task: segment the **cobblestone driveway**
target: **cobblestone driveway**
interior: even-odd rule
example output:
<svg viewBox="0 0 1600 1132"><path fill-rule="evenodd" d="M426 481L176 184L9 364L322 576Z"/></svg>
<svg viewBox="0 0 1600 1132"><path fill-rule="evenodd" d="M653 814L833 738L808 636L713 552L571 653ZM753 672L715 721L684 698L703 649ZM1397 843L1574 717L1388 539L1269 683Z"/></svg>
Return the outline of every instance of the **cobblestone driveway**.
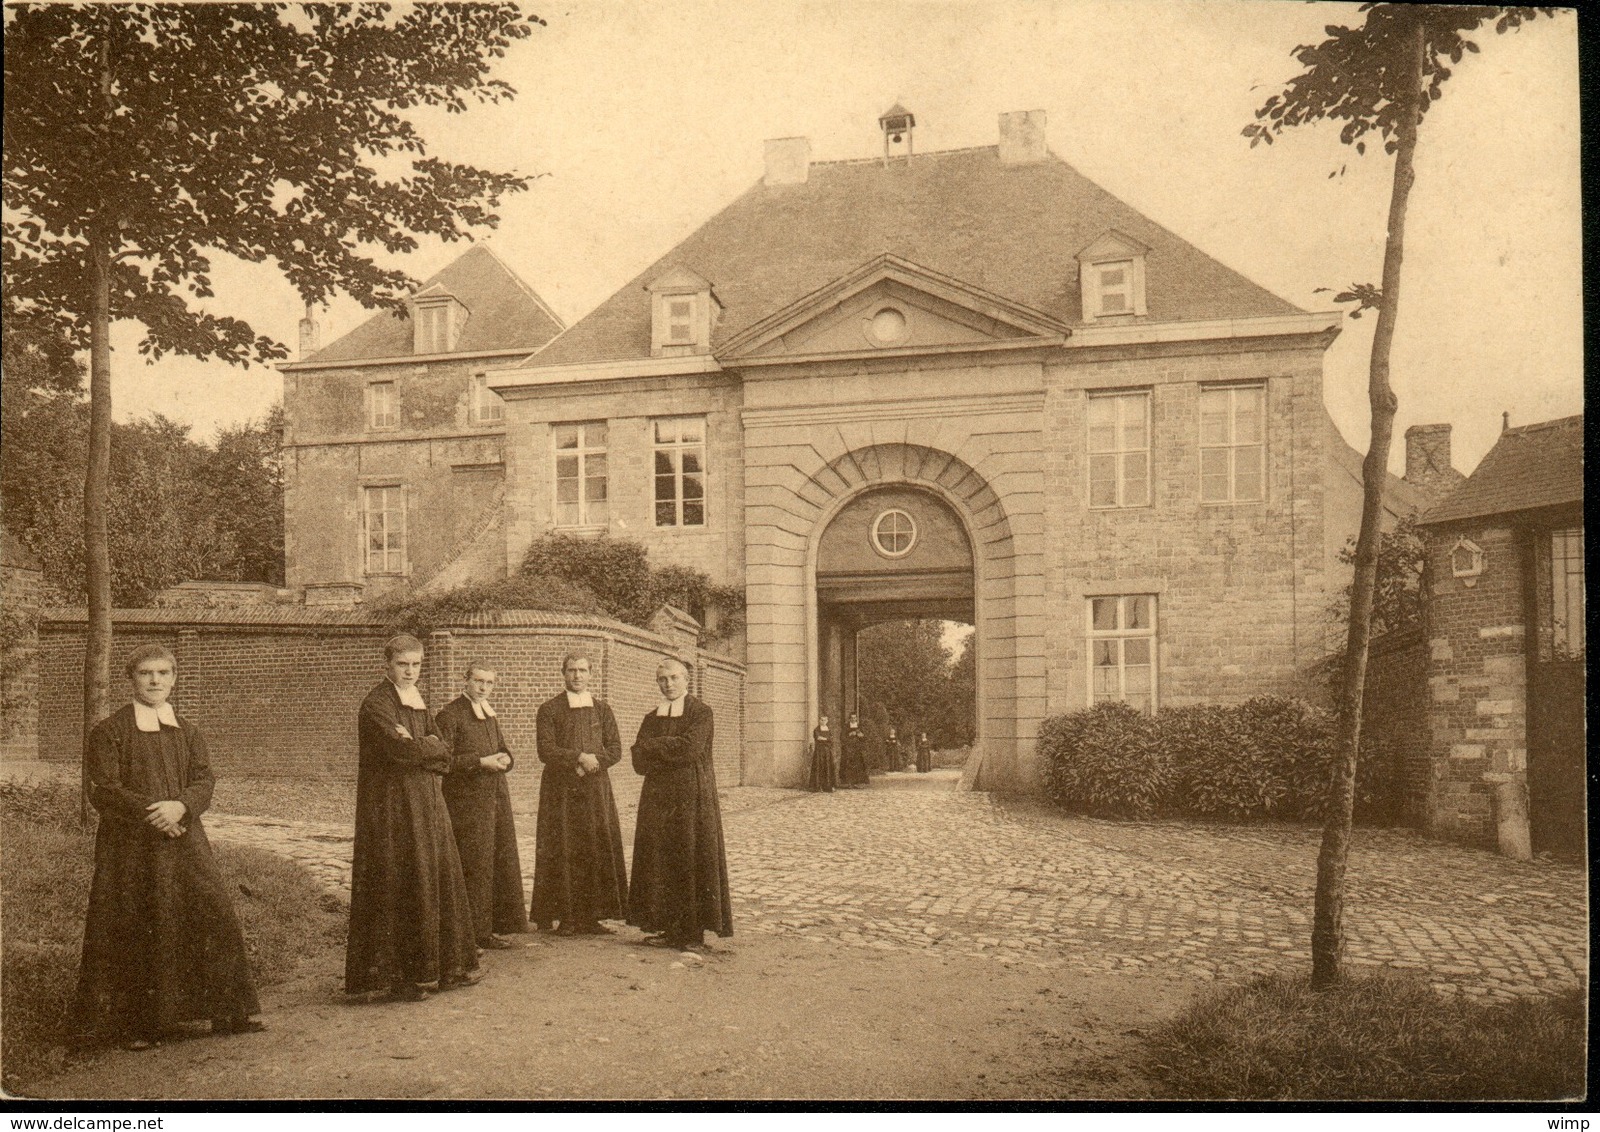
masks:
<svg viewBox="0 0 1600 1132"><path fill-rule="evenodd" d="M821 795L740 787L723 793L736 928L880 950L941 949L1046 969L1166 973L1209 980L1307 964L1317 833L1309 829L1110 822L1064 816L977 792L877 789ZM1352 965L1424 970L1439 988L1499 997L1559 990L1577 982L1587 963L1586 883L1580 868L1546 862L1519 864L1486 852L1434 842L1406 831L1358 830L1351 858L1347 953ZM331 890L348 893L350 827L277 822L217 813L206 818L214 838L262 845L298 858ZM519 812L524 864L532 869L533 816ZM621 798L624 830L631 834L633 798Z"/></svg>

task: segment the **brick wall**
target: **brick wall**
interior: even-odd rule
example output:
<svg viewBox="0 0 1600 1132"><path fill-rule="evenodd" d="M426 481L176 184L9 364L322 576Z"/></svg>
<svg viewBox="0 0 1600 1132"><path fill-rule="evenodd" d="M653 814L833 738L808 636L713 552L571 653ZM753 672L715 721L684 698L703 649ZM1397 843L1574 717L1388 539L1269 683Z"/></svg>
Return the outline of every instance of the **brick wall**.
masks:
<svg viewBox="0 0 1600 1132"><path fill-rule="evenodd" d="M356 769L355 713L361 699L382 676L382 645L388 632L352 611L290 609L269 613L238 611L129 610L116 614L114 655L121 656L135 644L153 640L170 646L178 656L179 680L173 699L176 709L206 731L218 772L232 777L352 778ZM560 661L569 650L586 653L596 668L598 695L612 703L627 753L644 713L660 700L653 673L663 657L679 655L672 642L615 622L555 614L511 613L473 616L469 624L434 633L427 642L421 688L435 711L459 694L466 664L476 661L497 669L495 702L510 746L525 759L534 760L536 707L561 690ZM75 761L81 756L80 704L84 622L80 612L48 610L40 631L41 758ZM740 785L743 746L742 667L703 653L697 659L696 686L717 715L716 762L720 785ZM114 677L115 700L122 698L120 677Z"/></svg>
<svg viewBox="0 0 1600 1132"><path fill-rule="evenodd" d="M1429 707L1431 780L1426 828L1443 836L1491 845L1496 839L1491 795L1496 782L1526 782L1525 551L1514 530L1504 527L1429 528L1427 534ZM1470 582L1452 575L1450 553L1458 537L1468 537L1485 551L1484 571Z"/></svg>
<svg viewBox="0 0 1600 1132"><path fill-rule="evenodd" d="M1370 644L1362 713L1362 749L1386 760L1388 773L1395 775L1396 820L1406 825L1422 825L1427 812L1432 770L1429 730L1428 641L1425 627L1419 625L1375 638Z"/></svg>

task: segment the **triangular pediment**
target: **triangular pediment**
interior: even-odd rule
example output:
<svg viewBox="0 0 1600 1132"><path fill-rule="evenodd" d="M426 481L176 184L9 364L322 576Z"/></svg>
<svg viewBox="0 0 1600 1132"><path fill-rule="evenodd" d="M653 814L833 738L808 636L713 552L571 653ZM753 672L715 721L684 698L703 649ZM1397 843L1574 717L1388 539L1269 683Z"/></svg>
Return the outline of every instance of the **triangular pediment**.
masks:
<svg viewBox="0 0 1600 1132"><path fill-rule="evenodd" d="M1115 229L1110 229L1078 253L1077 258L1082 262L1087 263L1145 255L1149 250L1148 246L1133 238Z"/></svg>
<svg viewBox="0 0 1600 1132"><path fill-rule="evenodd" d="M886 253L767 317L725 343L717 353L724 360L793 356L842 355L889 350L920 350L1059 338L1069 329L1057 320L974 286Z"/></svg>

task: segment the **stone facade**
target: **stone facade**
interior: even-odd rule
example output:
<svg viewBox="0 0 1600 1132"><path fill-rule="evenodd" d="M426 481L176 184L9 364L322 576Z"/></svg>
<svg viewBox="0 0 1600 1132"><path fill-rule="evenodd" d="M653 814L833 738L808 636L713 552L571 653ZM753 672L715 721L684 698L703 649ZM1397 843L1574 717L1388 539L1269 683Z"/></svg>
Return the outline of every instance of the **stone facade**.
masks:
<svg viewBox="0 0 1600 1132"><path fill-rule="evenodd" d="M356 768L355 712L362 698L382 676L382 646L390 630L358 611L305 609L119 610L114 615L114 656L119 657L136 643L157 642L174 649L180 677L172 699L177 710L205 730L217 773L235 777L354 778ZM495 703L513 751L535 758L535 709L563 687L559 663L568 650L591 656L597 694L612 704L627 748L645 714L660 701L654 671L664 657L683 659L691 666L691 690L710 704L716 715L715 763L721 783L735 786L743 777L744 723L743 668L729 659L681 648L681 642L608 620L550 613L480 615L429 636L421 685L432 709L458 696L465 667L474 660L497 668ZM44 727L40 747L43 759L74 762L82 755L81 690L84 622L82 610L47 610L40 630L40 668ZM114 679L114 703L126 685Z"/></svg>
<svg viewBox="0 0 1600 1132"><path fill-rule="evenodd" d="M1360 459L1339 436L1322 405L1322 354L1339 331L1337 313L1307 313L1259 288L1095 186L1045 148L1043 111L1001 117L1002 146L877 160L812 163L804 138L768 144L769 175L545 348L487 374L506 406L502 426L474 432L463 396L470 369L447 359L390 368L404 413L390 434L352 429L372 367L358 359L291 368L290 580L320 602L400 584L436 588L513 571L534 539L551 530L639 539L656 562L690 566L746 593L746 628L733 650L748 664L746 782L794 786L804 781L808 735L820 712L842 719L855 705L856 631L887 619L933 616L974 625L982 786L1019 791L1036 786L1034 735L1046 716L1087 706L1108 677L1150 706L1305 691L1304 671L1330 649L1327 610L1347 574L1336 558L1360 520ZM361 489L403 485L408 537L404 572L362 576ZM1107 451L1090 416L1119 394L1143 417ZM699 438L692 459L661 437L687 418ZM1391 478L1392 521L1422 497ZM1448 428L1419 434L1432 456L1448 462ZM906 523L903 547L878 542L878 523ZM1129 625L1093 628L1090 612L1117 609ZM1107 466L1134 485L1105 501ZM1218 398L1246 415L1218 422Z"/></svg>

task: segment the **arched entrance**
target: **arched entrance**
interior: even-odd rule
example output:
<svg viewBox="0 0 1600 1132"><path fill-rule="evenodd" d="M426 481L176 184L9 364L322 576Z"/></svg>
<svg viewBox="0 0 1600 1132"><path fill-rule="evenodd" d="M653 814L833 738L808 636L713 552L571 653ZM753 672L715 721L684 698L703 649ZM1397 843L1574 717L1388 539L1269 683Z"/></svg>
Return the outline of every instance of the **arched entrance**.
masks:
<svg viewBox="0 0 1600 1132"><path fill-rule="evenodd" d="M816 712L840 721L859 710L858 633L871 626L890 621L929 619L976 624L974 556L970 538L961 517L937 492L921 486L901 483L870 487L848 499L831 517L817 542L815 572L816 654L815 667Z"/></svg>

